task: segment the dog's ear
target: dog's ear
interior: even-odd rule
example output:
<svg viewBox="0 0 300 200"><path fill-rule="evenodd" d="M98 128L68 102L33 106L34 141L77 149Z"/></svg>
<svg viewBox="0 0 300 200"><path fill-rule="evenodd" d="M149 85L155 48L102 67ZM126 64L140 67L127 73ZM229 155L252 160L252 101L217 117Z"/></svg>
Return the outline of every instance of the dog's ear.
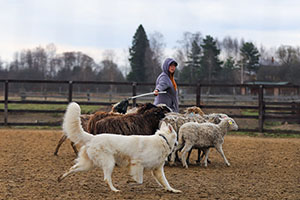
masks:
<svg viewBox="0 0 300 200"><path fill-rule="evenodd" d="M174 130L173 128L172 125L168 124L168 128L171 134Z"/></svg>
<svg viewBox="0 0 300 200"><path fill-rule="evenodd" d="M166 122L162 121L161 128L168 126L166 124Z"/></svg>

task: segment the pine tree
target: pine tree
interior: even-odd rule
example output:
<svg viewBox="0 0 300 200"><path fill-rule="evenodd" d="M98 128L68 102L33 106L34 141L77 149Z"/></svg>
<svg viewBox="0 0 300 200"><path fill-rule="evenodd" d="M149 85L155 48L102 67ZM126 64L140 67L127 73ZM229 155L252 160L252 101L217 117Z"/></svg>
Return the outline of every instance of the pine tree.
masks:
<svg viewBox="0 0 300 200"><path fill-rule="evenodd" d="M190 51L188 54L187 59L188 59L183 69L181 70L181 74L180 78L182 82L186 82L193 83L197 82L197 80L201 79L201 66L200 62L201 54L201 48L197 41L195 40L193 40Z"/></svg>
<svg viewBox="0 0 300 200"><path fill-rule="evenodd" d="M203 51L203 55L201 57L201 65L202 69L201 73L203 73L203 77L207 78L209 84L210 84L212 80L216 79L216 78L218 74L221 70L222 61L220 61L218 57L220 53L220 51L217 47L216 41L212 37L208 35L204 40L203 38L203 43L201 46Z"/></svg>
<svg viewBox="0 0 300 200"><path fill-rule="evenodd" d="M149 48L149 41L147 37L146 33L142 25L139 25L139 26L133 38L132 45L132 46L129 50L129 60L131 68L131 70L127 76L127 81L145 82L146 78L146 74L145 59L146 53Z"/></svg>
<svg viewBox="0 0 300 200"><path fill-rule="evenodd" d="M245 43L244 43L240 50L242 59L241 61L243 66L250 71L253 72L257 73L259 66L259 59L260 55L258 50L254 45L252 42L247 42Z"/></svg>

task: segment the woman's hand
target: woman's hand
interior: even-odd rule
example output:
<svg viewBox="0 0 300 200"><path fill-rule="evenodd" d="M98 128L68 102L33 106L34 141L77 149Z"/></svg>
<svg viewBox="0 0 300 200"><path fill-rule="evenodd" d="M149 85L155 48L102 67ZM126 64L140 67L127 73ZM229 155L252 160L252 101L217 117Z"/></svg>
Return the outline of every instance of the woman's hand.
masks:
<svg viewBox="0 0 300 200"><path fill-rule="evenodd" d="M155 96L157 96L159 93L158 94L159 90L156 89L153 91Z"/></svg>

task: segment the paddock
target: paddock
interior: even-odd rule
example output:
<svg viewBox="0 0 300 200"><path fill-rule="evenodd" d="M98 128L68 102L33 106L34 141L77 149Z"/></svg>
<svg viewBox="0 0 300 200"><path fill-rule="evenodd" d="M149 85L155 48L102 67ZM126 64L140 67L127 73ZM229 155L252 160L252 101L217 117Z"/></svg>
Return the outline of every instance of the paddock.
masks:
<svg viewBox="0 0 300 200"><path fill-rule="evenodd" d="M155 181L147 170L144 174L144 183L140 185L134 184L131 180L125 168L115 168L112 176L115 187L122 191L118 193L111 192L103 180L103 175L101 169L96 169L86 172L74 174L59 183L56 178L72 166L75 156L69 142L64 143L61 148L57 157L53 153L62 133L58 130L2 129L0 131L0 199L65 199L170 199L296 199L300 199L300 138L268 138L230 135L226 136L223 148L226 156L231 164L228 168L219 154L213 149L210 154L211 163L207 168L191 163L188 169L184 169L181 165L173 166L165 166L166 177L172 187L184 191L180 194L175 194L164 191ZM192 152L192 162L196 159L196 152Z"/></svg>

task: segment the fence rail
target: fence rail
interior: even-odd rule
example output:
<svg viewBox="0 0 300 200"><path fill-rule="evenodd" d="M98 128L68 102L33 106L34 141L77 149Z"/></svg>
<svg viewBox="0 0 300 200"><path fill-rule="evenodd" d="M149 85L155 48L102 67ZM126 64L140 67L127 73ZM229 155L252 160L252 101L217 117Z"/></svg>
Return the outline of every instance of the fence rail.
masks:
<svg viewBox="0 0 300 200"><path fill-rule="evenodd" d="M234 118L249 119L258 119L258 128L252 129L241 129L241 131L275 132L271 130L264 128L264 120L283 120L287 121L300 122L300 99L288 102L280 101L281 102L271 100L279 97L269 98L264 97L265 89L276 88L288 88L296 90L296 99L299 97L299 86L291 85L287 85L283 86L279 85L263 85L241 84L198 84L177 84L181 88L188 88L195 92L193 94L195 103L190 103L184 97L184 102L188 102L180 105L182 107L198 106L204 109L243 109L256 110L258 114L256 115L229 115ZM71 102L76 98L77 102L82 105L99 105L108 106L116 102L92 101L88 98L87 101L82 101L83 97L75 97L74 94L73 88L75 84L109 85L122 86L131 87L131 95L133 96L137 95L137 88L144 86L154 86L153 83L120 82L109 82L87 81L65 81L43 80L6 80L0 79L0 83L4 84L4 88L3 93L4 99L0 101L4 109L0 109L0 113L4 113L4 120L0 124L4 126L57 126L61 124L61 121L56 122L46 123L39 122L35 123L27 122L9 122L8 117L9 113L64 113L64 110L45 110L23 109L8 109L8 104L57 104L66 105ZM13 100L9 98L9 85L15 83L22 83L39 84L44 83L65 85L68 89L66 93L61 97L66 99L64 100L46 100L52 96L47 96L47 92L40 96L40 98L44 97L44 100L26 100L26 93L23 93L20 100ZM246 88L255 90L258 94L250 96L256 101L256 105L219 105L224 99L221 98L215 105L202 104L205 98L219 98L218 95L209 95L201 93L203 88L225 88L233 87L241 90ZM247 95L240 94L239 96L233 95L224 95L228 99L232 98L233 101L241 99ZM136 105L138 99L133 99L132 106ZM287 131L290 132L300 133L300 131ZM280 132L288 132L285 130L280 130ZM187 95L183 94L179 95L183 97ZM77 101L77 99L81 99L81 101ZM31 94L33 98L35 96Z"/></svg>

